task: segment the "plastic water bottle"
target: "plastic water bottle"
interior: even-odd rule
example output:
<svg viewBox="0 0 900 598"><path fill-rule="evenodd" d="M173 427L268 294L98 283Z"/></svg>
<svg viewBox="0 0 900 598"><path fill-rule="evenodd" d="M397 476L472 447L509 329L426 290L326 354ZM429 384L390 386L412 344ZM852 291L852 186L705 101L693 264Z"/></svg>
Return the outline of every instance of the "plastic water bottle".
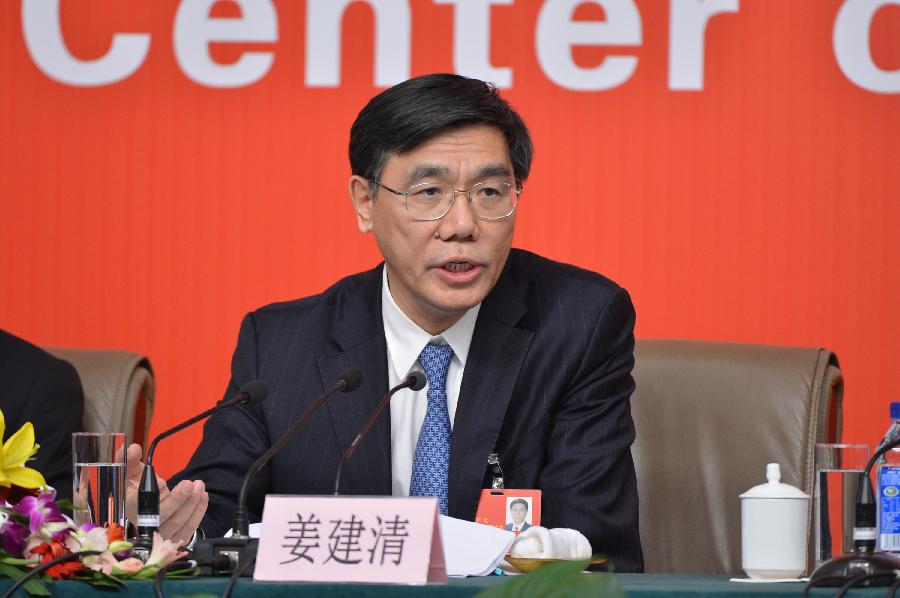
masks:
<svg viewBox="0 0 900 598"><path fill-rule="evenodd" d="M878 500L879 505L878 516L879 540L878 545L880 550L890 552L900 552L900 451L894 449L889 451L879 458L877 470ZM900 402L893 402L889 405L892 422L878 448L900 437Z"/></svg>

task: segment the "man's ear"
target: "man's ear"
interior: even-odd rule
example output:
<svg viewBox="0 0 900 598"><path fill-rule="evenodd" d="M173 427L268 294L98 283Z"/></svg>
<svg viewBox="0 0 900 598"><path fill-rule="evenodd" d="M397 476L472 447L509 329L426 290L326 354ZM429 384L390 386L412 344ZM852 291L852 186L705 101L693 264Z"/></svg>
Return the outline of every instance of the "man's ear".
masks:
<svg viewBox="0 0 900 598"><path fill-rule="evenodd" d="M373 222L374 196L370 195L369 181L361 176L354 175L349 178L349 193L357 216L358 226L361 232L366 233L373 231Z"/></svg>

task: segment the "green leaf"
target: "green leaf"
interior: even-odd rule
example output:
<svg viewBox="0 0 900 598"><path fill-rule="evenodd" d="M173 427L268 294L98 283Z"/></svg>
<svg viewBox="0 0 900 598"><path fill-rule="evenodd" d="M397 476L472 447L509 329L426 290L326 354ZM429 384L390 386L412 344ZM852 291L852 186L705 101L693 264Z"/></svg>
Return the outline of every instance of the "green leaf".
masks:
<svg viewBox="0 0 900 598"><path fill-rule="evenodd" d="M199 567L188 567L190 568L179 569L167 571L165 578L167 579L171 578L175 579L182 578L194 577L199 576L200 572Z"/></svg>
<svg viewBox="0 0 900 598"><path fill-rule="evenodd" d="M89 569L84 569L76 575L74 579L96 586L117 589L124 587L124 583L113 577L105 574L101 571L97 571Z"/></svg>
<svg viewBox="0 0 900 598"><path fill-rule="evenodd" d="M139 579L149 580L154 578L159 568L155 566L146 566L141 569L130 576L129 579Z"/></svg>
<svg viewBox="0 0 900 598"><path fill-rule="evenodd" d="M515 577L506 583L490 588L477 595L481 598L578 598L584 596L600 596L606 598L624 598L625 595L613 576L607 573L584 573L583 571L590 561L563 561L545 565L525 575Z"/></svg>
<svg viewBox="0 0 900 598"><path fill-rule="evenodd" d="M120 581L114 578L100 574L102 575L84 579L88 583L94 586L111 588L116 589L124 587L124 584Z"/></svg>
<svg viewBox="0 0 900 598"><path fill-rule="evenodd" d="M39 563L41 561L38 559L25 559L6 556L4 557L0 557L0 563L3 563L16 566L21 566L34 565Z"/></svg>
<svg viewBox="0 0 900 598"><path fill-rule="evenodd" d="M160 567L152 566L142 568L136 572L129 574L118 575L116 579L143 580L153 580ZM199 568L186 565L186 567L167 571L164 576L165 579L173 579L194 577L199 575Z"/></svg>
<svg viewBox="0 0 900 598"><path fill-rule="evenodd" d="M44 582L37 578L31 578L24 584L23 589L32 596L50 596L51 592ZM24 576L26 572L11 565L0 562L0 573L15 580L17 580Z"/></svg>

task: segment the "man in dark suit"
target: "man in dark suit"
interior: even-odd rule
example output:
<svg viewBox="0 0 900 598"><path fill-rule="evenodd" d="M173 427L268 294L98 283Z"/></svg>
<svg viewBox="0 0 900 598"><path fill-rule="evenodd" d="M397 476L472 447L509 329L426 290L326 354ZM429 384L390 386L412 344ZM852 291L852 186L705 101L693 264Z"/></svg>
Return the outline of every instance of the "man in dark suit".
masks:
<svg viewBox="0 0 900 598"><path fill-rule="evenodd" d="M504 527L508 531L512 531L517 535L521 532L530 528L531 524L526 521L528 509L528 503L525 499L517 498L510 502L509 509L511 521Z"/></svg>
<svg viewBox="0 0 900 598"><path fill-rule="evenodd" d="M48 484L56 489L58 498L72 499L72 448L71 433L82 430L84 399L81 383L76 371L68 362L58 359L36 346L5 331L0 330L0 406L3 411L7 438L27 422L33 423L36 443L40 446L34 460L27 465L40 472Z"/></svg>
<svg viewBox="0 0 900 598"><path fill-rule="evenodd" d="M489 84L453 75L432 75L407 81L376 96L359 114L350 132L350 190L361 232L372 233L386 261L373 270L345 278L320 295L261 308L244 318L232 363L232 378L225 396L232 396L242 384L259 377L269 386L269 396L263 404L224 411L207 422L201 444L185 470L176 477L188 500L197 500L198 489L186 480L203 480L209 503L202 526L208 534L219 535L229 528L238 489L249 466L346 367L357 366L365 373L361 389L333 397L255 479L249 495L249 512L259 517L266 493L330 494L338 461L384 393L414 369L423 369L429 390L398 395L342 471L345 494L438 496L442 512L473 521L481 489L490 487L488 454L499 453L509 488L541 488L543 524L578 529L623 572L642 570L635 473L629 448L635 436L631 415L634 311L627 292L603 276L511 248L518 198L531 166L532 144L525 124ZM180 521L162 532L183 540L192 528Z"/></svg>

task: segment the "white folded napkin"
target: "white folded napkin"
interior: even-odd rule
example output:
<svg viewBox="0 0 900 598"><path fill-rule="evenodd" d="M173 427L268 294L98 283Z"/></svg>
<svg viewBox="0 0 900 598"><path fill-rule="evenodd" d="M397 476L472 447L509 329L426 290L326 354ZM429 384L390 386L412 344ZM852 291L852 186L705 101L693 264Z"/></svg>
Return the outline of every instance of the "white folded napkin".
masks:
<svg viewBox="0 0 900 598"><path fill-rule="evenodd" d="M539 526L532 526L519 534L511 548L511 556L523 558L578 560L591 558L592 552L590 544L586 537L576 530L565 528L556 528L550 529Z"/></svg>

